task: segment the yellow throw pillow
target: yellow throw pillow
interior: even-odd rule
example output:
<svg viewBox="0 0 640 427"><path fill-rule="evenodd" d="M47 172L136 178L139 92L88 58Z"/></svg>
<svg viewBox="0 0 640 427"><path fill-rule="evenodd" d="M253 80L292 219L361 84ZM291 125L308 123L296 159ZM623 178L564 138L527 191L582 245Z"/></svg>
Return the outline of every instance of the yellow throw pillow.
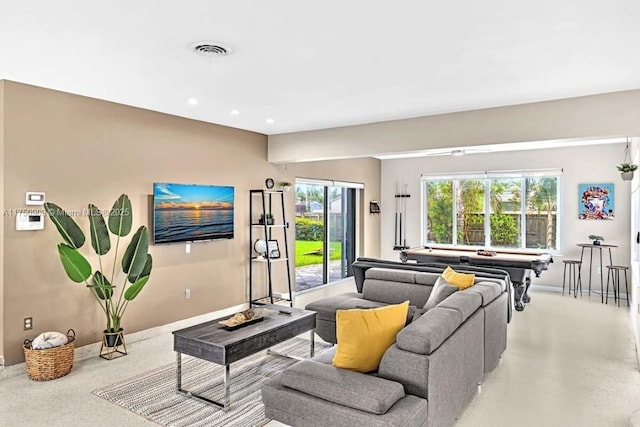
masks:
<svg viewBox="0 0 640 427"><path fill-rule="evenodd" d="M377 369L384 353L396 341L396 334L405 326L409 302L408 300L400 304L391 305L373 309L336 310L336 327L337 347L333 362L333 366L360 372L369 372Z"/></svg>
<svg viewBox="0 0 640 427"><path fill-rule="evenodd" d="M442 274L442 276L449 284L457 287L461 290L466 289L474 285L475 275L471 274L459 273L454 271L449 265Z"/></svg>

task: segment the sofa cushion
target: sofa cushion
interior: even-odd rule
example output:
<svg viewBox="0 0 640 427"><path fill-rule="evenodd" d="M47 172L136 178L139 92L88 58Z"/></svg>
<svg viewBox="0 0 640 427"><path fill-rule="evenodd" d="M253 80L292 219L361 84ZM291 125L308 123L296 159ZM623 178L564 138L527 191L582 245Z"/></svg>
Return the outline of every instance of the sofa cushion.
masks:
<svg viewBox="0 0 640 427"><path fill-rule="evenodd" d="M335 427L339 426L362 427L426 427L429 414L428 404L425 399L411 395L407 395L398 401L383 415L374 414L317 398L282 385L280 375L277 375L264 383L261 389L266 417L291 426L302 426L315 427L326 426Z"/></svg>
<svg viewBox="0 0 640 427"><path fill-rule="evenodd" d="M415 280L417 284L432 286L434 286L437 280L441 275L440 273L432 272L416 272L415 276Z"/></svg>
<svg viewBox="0 0 640 427"><path fill-rule="evenodd" d="M336 310L341 309L352 309L358 307L368 307L373 308L385 306L386 304L379 302L362 299L362 294L355 293L346 293L325 298L313 302L306 305L305 309L317 312L317 319L335 322Z"/></svg>
<svg viewBox="0 0 640 427"><path fill-rule="evenodd" d="M405 270L399 270L379 268L371 268L365 272L365 278L362 293L364 299L391 304L398 304L409 299L411 305L422 307L428 298L432 288L431 286L425 286L421 284L417 284L415 280L416 272Z"/></svg>
<svg viewBox="0 0 640 427"><path fill-rule="evenodd" d="M437 307L448 308L459 311L463 322L473 314L482 304L482 297L477 293L470 292L472 288L467 290L458 292L452 295L448 298L440 303Z"/></svg>
<svg viewBox="0 0 640 427"><path fill-rule="evenodd" d="M443 278L450 284L457 287L461 290L463 290L474 285L475 274L461 273L457 272L448 266L442 274Z"/></svg>
<svg viewBox="0 0 640 427"><path fill-rule="evenodd" d="M281 376L282 385L325 400L374 414L384 414L400 399L405 396L404 389L401 383L337 368L310 360L304 360L292 366L284 371Z"/></svg>
<svg viewBox="0 0 640 427"><path fill-rule="evenodd" d="M421 354L430 354L438 348L463 322L461 312L450 308L443 308L439 306L430 310L399 332L396 338L396 344L400 349L411 352Z"/></svg>
<svg viewBox="0 0 640 427"><path fill-rule="evenodd" d="M415 272L408 270L389 269L383 268L369 268L365 273L365 279L376 279L396 282L415 283Z"/></svg>
<svg viewBox="0 0 640 427"><path fill-rule="evenodd" d="M506 280L498 278L491 278L479 276L476 276L476 284L481 283L481 282L492 283L498 285L500 292L503 292L507 290L507 284L509 279L507 278Z"/></svg>
<svg viewBox="0 0 640 427"><path fill-rule="evenodd" d="M482 299L482 307L487 305L500 295L502 291L502 287L498 283L487 281L481 281L476 283L473 287L464 292L471 292L476 293L480 295Z"/></svg>
<svg viewBox="0 0 640 427"><path fill-rule="evenodd" d="M436 281L432 291L427 301L423 307L423 313L433 308L450 296L459 290L459 288L455 286L450 285L443 277L439 277Z"/></svg>
<svg viewBox="0 0 640 427"><path fill-rule="evenodd" d="M397 304L409 300L411 305L422 307L426 302L432 290L432 286L427 286L402 282L398 282L375 279L365 279L363 286L363 298L367 300L380 302L388 304Z"/></svg>
<svg viewBox="0 0 640 427"><path fill-rule="evenodd" d="M405 326L409 301L403 302L405 303L372 309L337 310L336 315L336 325L337 347L335 356L333 360L333 366L360 372L368 372L376 370L385 351L395 342L397 333Z"/></svg>

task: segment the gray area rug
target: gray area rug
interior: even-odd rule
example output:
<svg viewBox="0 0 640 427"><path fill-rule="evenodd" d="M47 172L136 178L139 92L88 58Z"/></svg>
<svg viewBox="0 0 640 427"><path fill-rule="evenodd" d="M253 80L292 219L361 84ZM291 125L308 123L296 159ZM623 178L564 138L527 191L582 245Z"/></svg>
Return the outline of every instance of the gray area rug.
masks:
<svg viewBox="0 0 640 427"><path fill-rule="evenodd" d="M227 412L206 403L180 395L176 391L176 367L173 363L93 391L92 393L161 425L166 426L262 426L271 420L265 418L260 389L265 381L296 362L295 360L266 354L266 350L231 364L230 372L230 407ZM223 395L223 366L183 355L182 368L183 375L182 384L183 389L220 401ZM302 338L295 338L272 347L279 352L304 357L309 356L309 341ZM328 344L315 342L316 354L330 346Z"/></svg>

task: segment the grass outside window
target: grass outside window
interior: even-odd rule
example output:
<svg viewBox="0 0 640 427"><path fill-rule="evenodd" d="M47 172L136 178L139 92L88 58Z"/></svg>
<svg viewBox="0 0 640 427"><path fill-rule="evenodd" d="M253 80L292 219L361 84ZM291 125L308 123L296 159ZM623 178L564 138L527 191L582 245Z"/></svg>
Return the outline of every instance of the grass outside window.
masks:
<svg viewBox="0 0 640 427"><path fill-rule="evenodd" d="M310 241L296 240L295 245L295 266L299 267L307 265L322 264L323 260L323 241ZM341 259L341 244L338 242L330 242L330 251L329 260L337 260Z"/></svg>

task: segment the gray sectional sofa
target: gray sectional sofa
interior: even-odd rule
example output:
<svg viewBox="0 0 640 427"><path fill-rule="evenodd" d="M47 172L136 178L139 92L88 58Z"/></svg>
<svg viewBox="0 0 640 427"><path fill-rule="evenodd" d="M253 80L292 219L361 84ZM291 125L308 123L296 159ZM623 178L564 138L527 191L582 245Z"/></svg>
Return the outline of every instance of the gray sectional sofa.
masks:
<svg viewBox="0 0 640 427"><path fill-rule="evenodd" d="M269 381L261 389L267 417L294 426L450 426L473 395L484 376L496 367L506 347L509 277L501 279L499 273L493 277L476 277L474 287L456 292L425 313L416 317L397 334L395 343L385 352L377 372L366 374L336 368L331 365L334 350L328 350L312 359L297 363ZM317 332L324 340L335 343L335 310L340 309L383 306L409 300L411 305L423 308L441 272L371 267L364 270L362 291L335 296L309 304L306 308L317 311Z"/></svg>

